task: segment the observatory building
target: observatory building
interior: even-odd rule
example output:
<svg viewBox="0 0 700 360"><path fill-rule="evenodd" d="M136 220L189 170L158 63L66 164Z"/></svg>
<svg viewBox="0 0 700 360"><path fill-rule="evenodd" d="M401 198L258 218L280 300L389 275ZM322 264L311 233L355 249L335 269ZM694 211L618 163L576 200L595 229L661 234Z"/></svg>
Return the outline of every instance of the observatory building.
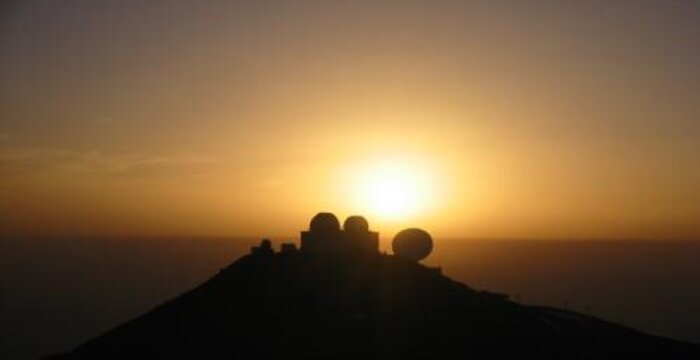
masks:
<svg viewBox="0 0 700 360"><path fill-rule="evenodd" d="M334 214L327 212L321 212L314 216L310 222L309 229L301 232L301 244L300 251L307 254L334 255L379 254L379 232L370 231L368 221L363 216L351 216L346 219L342 227ZM419 262L427 257L432 252L433 242L430 234L420 228L409 228L401 231L395 236L391 246L395 255L411 262ZM259 246L251 247L251 255L268 256L275 254L269 239L263 239ZM280 250L284 254L294 254L298 251L294 243L283 243Z"/></svg>
<svg viewBox="0 0 700 360"><path fill-rule="evenodd" d="M367 220L360 216L351 216L347 218L343 225L342 230L336 216L331 213L320 213L313 217L310 223L309 230L301 232L301 251L309 253L338 254L361 253L379 253L379 236L378 232L373 232L369 230L369 226Z"/></svg>

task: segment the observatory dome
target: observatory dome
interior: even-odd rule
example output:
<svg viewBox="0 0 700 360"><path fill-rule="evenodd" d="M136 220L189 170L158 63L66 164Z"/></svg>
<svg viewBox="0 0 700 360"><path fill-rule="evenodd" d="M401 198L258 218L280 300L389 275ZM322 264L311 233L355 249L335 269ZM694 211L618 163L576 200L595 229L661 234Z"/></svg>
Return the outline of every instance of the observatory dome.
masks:
<svg viewBox="0 0 700 360"><path fill-rule="evenodd" d="M340 224L337 218L334 214L326 212L321 212L313 217L310 223L309 230L312 232L318 232L322 233L331 232L335 232L340 231Z"/></svg>
<svg viewBox="0 0 700 360"><path fill-rule="evenodd" d="M394 238L392 244L392 249L395 255L417 262L427 257L431 253L433 246L433 242L431 236L424 230L416 228L410 228L400 231Z"/></svg>
<svg viewBox="0 0 700 360"><path fill-rule="evenodd" d="M360 216L349 216L345 221L343 227L344 230L350 232L365 232L369 231L369 227L368 222L364 217Z"/></svg>

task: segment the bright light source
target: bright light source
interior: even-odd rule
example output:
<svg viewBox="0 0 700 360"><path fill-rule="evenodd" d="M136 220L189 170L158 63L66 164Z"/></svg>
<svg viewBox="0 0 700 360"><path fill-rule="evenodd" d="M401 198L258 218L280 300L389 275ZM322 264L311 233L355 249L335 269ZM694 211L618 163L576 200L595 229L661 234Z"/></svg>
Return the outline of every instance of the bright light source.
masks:
<svg viewBox="0 0 700 360"><path fill-rule="evenodd" d="M382 161L362 167L351 185L354 189L354 202L359 210L383 219L400 219L415 215L425 210L431 199L431 192L430 174L426 168L417 162L413 162L407 159L395 159Z"/></svg>

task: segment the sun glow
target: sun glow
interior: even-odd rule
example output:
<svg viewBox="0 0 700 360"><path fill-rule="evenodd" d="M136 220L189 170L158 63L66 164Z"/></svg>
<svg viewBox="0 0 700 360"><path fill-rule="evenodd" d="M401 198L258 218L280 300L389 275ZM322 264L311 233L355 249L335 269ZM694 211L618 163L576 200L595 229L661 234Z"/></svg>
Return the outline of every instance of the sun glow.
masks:
<svg viewBox="0 0 700 360"><path fill-rule="evenodd" d="M419 163L405 159L394 159L374 163L361 169L353 183L355 203L358 210L386 220L392 219L396 220L408 218L425 212L433 199L432 192L434 185L431 181L431 172Z"/></svg>

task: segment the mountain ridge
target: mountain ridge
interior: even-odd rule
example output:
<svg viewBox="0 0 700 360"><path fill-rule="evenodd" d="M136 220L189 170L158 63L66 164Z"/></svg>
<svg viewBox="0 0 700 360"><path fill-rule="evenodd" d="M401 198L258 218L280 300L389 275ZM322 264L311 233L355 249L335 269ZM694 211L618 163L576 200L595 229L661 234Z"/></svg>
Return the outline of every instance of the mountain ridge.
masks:
<svg viewBox="0 0 700 360"><path fill-rule="evenodd" d="M646 334L589 316L561 309L522 305L508 300L506 296L477 290L442 275L440 271L396 256L381 254L320 255L295 251L282 253L264 252L244 256L201 285L157 307L144 315L123 324L65 354L50 357L51 359L218 358L262 359L289 356L308 358L376 359L397 358L447 358L460 357L483 358L594 359L607 358L663 359L700 359L700 348L695 345Z"/></svg>

